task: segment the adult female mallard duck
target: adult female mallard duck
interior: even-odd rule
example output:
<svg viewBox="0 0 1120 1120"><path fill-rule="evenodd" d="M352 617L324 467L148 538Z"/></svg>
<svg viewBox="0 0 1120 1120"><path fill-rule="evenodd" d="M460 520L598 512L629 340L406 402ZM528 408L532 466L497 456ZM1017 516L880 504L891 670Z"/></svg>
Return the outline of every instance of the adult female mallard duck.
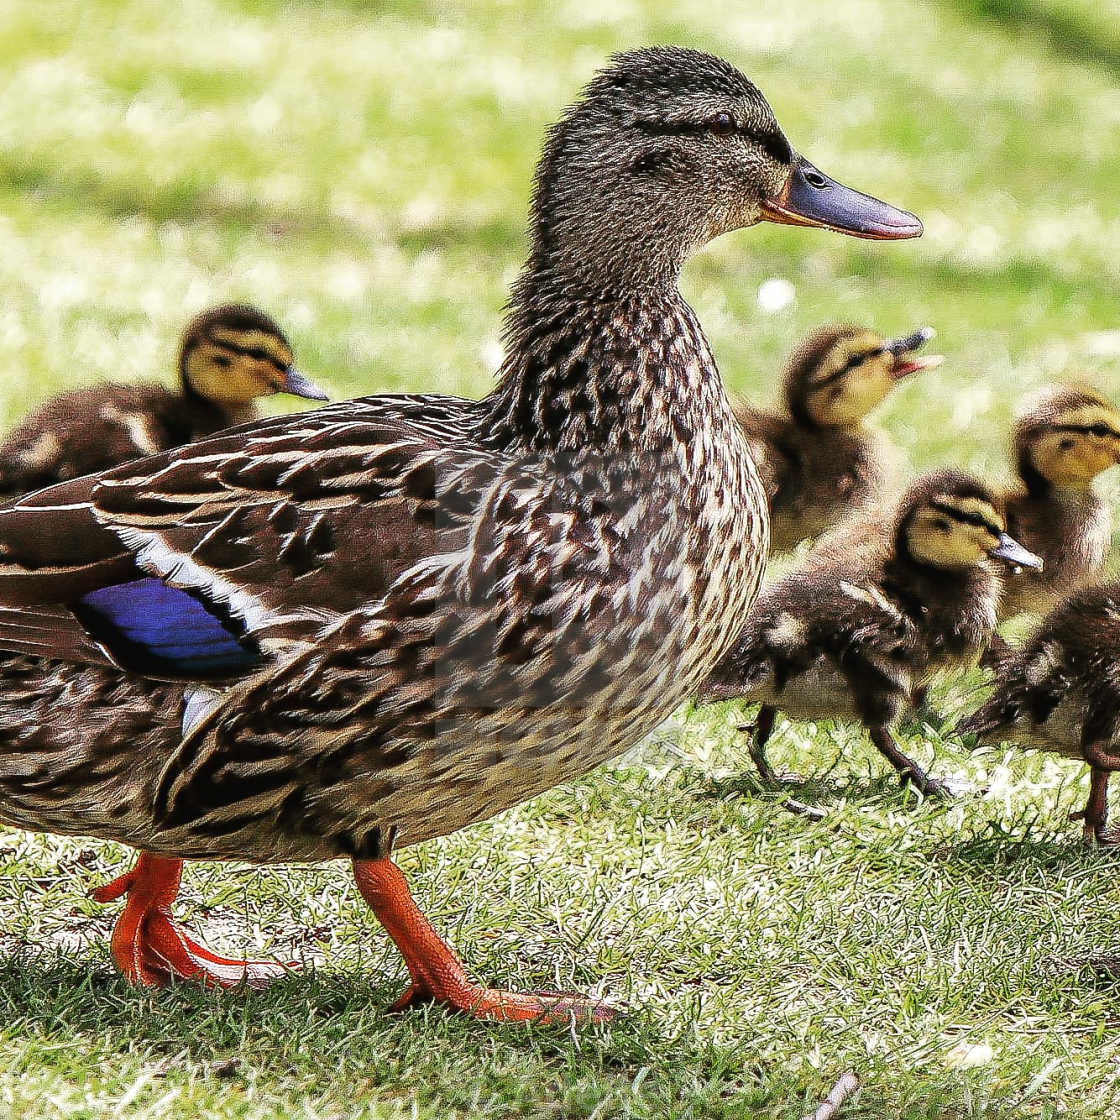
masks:
<svg viewBox="0 0 1120 1120"><path fill-rule="evenodd" d="M1120 769L1120 582L1080 590L1049 612L1026 643L1003 658L993 694L978 710L958 723L956 732L988 742L1005 739L1086 762L1090 767L1090 793L1084 810L1072 817L1081 820L1086 843L1116 843L1116 836L1106 833L1108 780L1111 772Z"/></svg>
<svg viewBox="0 0 1120 1120"><path fill-rule="evenodd" d="M606 1015L597 1002L488 990L473 983L418 910L390 852L483 819L590 769L639 740L697 688L745 623L767 555L766 501L699 324L676 287L683 261L710 238L767 218L881 238L917 236L917 219L829 180L792 150L758 88L727 62L693 50L657 47L618 55L549 133L535 183L529 259L513 290L500 383L482 402L435 396L374 397L269 420L0 506L0 648L54 658L0 677L0 700L22 732L0 748L0 818L17 826L115 839L141 850L139 864L97 896L129 895L113 939L116 962L135 981L268 979L278 966L222 959L203 949L169 915L183 858L263 861L351 859L360 891L405 956L412 982L396 1007L432 1000L481 1016L515 1019ZM18 715L29 691L50 692L51 680L75 681L64 710L42 706L34 722ZM181 736L161 678L188 681Z"/></svg>
<svg viewBox="0 0 1120 1120"><path fill-rule="evenodd" d="M1102 570L1110 547L1111 521L1108 509L1094 489L1094 478L1120 461L1120 414L1107 398L1087 386L1061 385L1046 389L1023 407L1013 427L1013 449L1020 486L1005 495L1009 531L1044 560L1044 569L1009 575L1000 606L1001 620L1025 612L1043 614Z"/></svg>
<svg viewBox="0 0 1120 1120"><path fill-rule="evenodd" d="M292 348L278 324L253 306L229 304L212 308L191 319L181 338L178 365L179 388L175 390L159 383L101 384L58 394L27 416L0 444L0 495L24 493L169 449L254 418L253 402L262 397L280 392L323 401L327 395L294 366Z"/></svg>
<svg viewBox="0 0 1120 1120"><path fill-rule="evenodd" d="M886 339L867 327L836 325L822 327L808 337L792 356L784 376L784 411L771 413L759 410L744 402L735 409L770 500L771 551L789 551L802 540L819 536L883 491L889 476L889 447L881 434L865 425L865 417L882 402L903 377L941 363L940 355L919 356L914 352L933 336L934 330L926 326L902 338Z"/></svg>
<svg viewBox="0 0 1120 1120"><path fill-rule="evenodd" d="M871 517L864 522L869 539L858 543L850 533L851 550L830 549L812 556L799 568L766 590L751 613L746 629L700 690L701 703L742 697L762 704L751 738L750 755L766 781L778 781L764 754L779 709L798 719L856 719L864 725L874 745L904 777L925 794L944 794L947 789L899 749L890 729L935 674L975 661L985 649L995 627L1000 578L987 562L989 557L1014 565L1037 566L1041 561L1008 535L994 495L976 480L953 470L940 470L919 478L904 493L875 536Z"/></svg>

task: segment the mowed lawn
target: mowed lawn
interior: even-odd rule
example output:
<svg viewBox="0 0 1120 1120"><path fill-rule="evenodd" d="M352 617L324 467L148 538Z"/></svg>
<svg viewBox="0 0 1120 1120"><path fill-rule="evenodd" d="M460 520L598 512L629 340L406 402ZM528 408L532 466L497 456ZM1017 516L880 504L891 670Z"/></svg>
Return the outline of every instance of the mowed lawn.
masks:
<svg viewBox="0 0 1120 1120"><path fill-rule="evenodd" d="M1056 378L1085 373L1120 395L1117 172L1120 150L1118 0L801 0L797 5L565 0L551 5L184 0L5 0L0 15L0 423L58 389L104 378L170 377L176 335L188 313L231 296L261 303L290 329L302 366L342 397L381 389L485 393L498 358L502 300L521 259L528 184L543 130L612 50L653 42L687 43L727 55L763 87L794 144L830 174L920 213L928 230L923 241L879 246L815 232L764 227L723 239L690 264L684 282L732 388L769 401L783 357L803 332L826 320L862 321L893 333L933 323L946 365L901 389L881 417L916 468L947 462L1004 475L1008 418L1020 393ZM774 741L774 762L815 777L797 796L828 810L819 824L791 814L745 777L738 705L680 714L615 765L470 830L401 854L419 900L479 977L496 984L588 990L628 1002L629 1017L586 1031L485 1026L434 1010L390 1018L383 1010L404 983L401 961L353 889L346 868L189 867L180 911L216 948L307 960L308 971L265 992L134 991L111 970L106 942L116 909L88 902L84 891L122 869L130 853L107 844L0 833L0 1117L355 1117L801 1117L847 1068L866 1084L848 1117L1113 1117L1120 1098L1120 984L1084 961L1120 949L1120 857L1084 850L1065 815L1084 800L1085 776L1075 764L993 749L974 756L930 727L910 729L909 750L977 791L948 805L923 804L899 786L851 728L787 727ZM936 699L949 716L977 701L980 678L952 682ZM797 298L767 314L756 295L767 278L789 280Z"/></svg>

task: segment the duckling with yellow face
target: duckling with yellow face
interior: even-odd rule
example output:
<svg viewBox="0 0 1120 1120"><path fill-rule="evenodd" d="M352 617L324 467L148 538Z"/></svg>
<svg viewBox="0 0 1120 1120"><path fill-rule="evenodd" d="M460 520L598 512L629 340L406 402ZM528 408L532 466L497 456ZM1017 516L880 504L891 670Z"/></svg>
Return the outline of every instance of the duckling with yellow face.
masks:
<svg viewBox="0 0 1120 1120"><path fill-rule="evenodd" d="M765 781L779 781L764 755L779 709L797 720L859 720L875 745L907 781L926 794L944 794L947 789L899 749L891 729L935 675L976 662L994 632L1000 582L990 561L1035 568L1042 562L1008 534L996 495L970 476L943 469L916 480L894 506L866 519L866 526L880 525L876 542L849 555L838 550L816 555L765 591L752 611L746 630L700 691L701 702L741 698L762 704L751 745L751 756Z"/></svg>
<svg viewBox="0 0 1120 1120"><path fill-rule="evenodd" d="M255 417L256 400L280 392L317 400L326 400L326 394L295 367L291 345L280 327L268 315L248 305L226 304L203 312L188 323L179 345L179 390L152 382L96 385L56 395L25 418L0 445L0 493L13 496L176 447Z"/></svg>
<svg viewBox="0 0 1120 1120"><path fill-rule="evenodd" d="M743 404L736 411L771 501L771 552L788 551L805 539L819 536L881 492L889 479L891 450L883 435L864 421L905 376L941 363L940 355L917 356L915 352L935 334L928 326L899 339L886 339L869 328L836 324L815 331L791 357L784 379L785 409L780 413L767 413Z"/></svg>
<svg viewBox="0 0 1120 1120"><path fill-rule="evenodd" d="M1111 520L1107 506L1095 491L1094 481L1101 473L1120 462L1120 413L1107 398L1090 387L1075 385L1051 386L1024 404L1013 425L1013 448L1020 485L1005 496L1009 529L1025 546L1042 557L1046 566L1041 570L1009 575L999 610L1001 620L1026 611L1043 614L1072 592L1088 583L1103 569L1111 541Z"/></svg>

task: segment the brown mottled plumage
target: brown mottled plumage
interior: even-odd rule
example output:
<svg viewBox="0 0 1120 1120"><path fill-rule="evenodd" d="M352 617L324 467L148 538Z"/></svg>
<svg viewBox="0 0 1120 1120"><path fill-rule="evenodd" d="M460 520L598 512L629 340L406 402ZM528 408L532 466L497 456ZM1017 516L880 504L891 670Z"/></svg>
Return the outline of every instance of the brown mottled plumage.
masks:
<svg viewBox="0 0 1120 1120"><path fill-rule="evenodd" d="M875 745L903 775L925 793L943 793L945 788L899 749L890 728L936 674L976 661L995 630L999 580L987 557L1020 564L1037 561L1008 536L993 494L973 479L956 471L940 470L918 479L902 496L894 509L882 512L877 538L866 537L856 551L832 550L815 556L762 593L741 636L699 692L701 702L741 697L763 703L751 745L751 755L766 780L776 780L763 752L779 709L798 719L856 719L863 723Z"/></svg>
<svg viewBox="0 0 1120 1120"><path fill-rule="evenodd" d="M227 304L203 312L188 323L179 345L178 390L157 383L101 384L65 392L50 399L26 416L0 444L0 495L25 493L172 448L252 419L254 399L281 391L320 400L326 395L294 368L291 346L278 325L264 313L247 305Z"/></svg>
<svg viewBox="0 0 1120 1120"><path fill-rule="evenodd" d="M134 870L98 891L103 901L129 894L112 946L119 965L140 983L197 975L217 983L268 979L278 966L216 959L168 916L184 856L279 861L350 857L362 893L403 953L413 981L398 1007L429 999L491 1018L602 1016L596 1004L480 989L421 916L390 856L392 847L451 832L583 773L637 741L695 690L744 624L766 560L765 498L699 324L676 287L682 262L710 237L770 217L884 237L916 236L916 219L827 180L791 151L760 91L730 64L693 50L657 48L620 55L550 133L536 180L529 261L513 292L501 381L483 402L433 396L373 397L258 423L0 507L0 647L96 664L43 673L114 674L122 664L138 675L213 681L219 690L190 689L184 738L145 731L141 759L127 739L95 758L48 718L3 760L0 820L112 838L145 850ZM83 690L65 710L66 724L101 721ZM0 707L19 704L27 682L7 690L0 672Z"/></svg>
<svg viewBox="0 0 1120 1120"><path fill-rule="evenodd" d="M772 552L788 551L807 538L815 538L881 494L891 475L891 448L882 433L864 424L865 417L884 399L903 376L940 363L940 356L916 357L913 352L933 335L932 328L923 328L906 337L889 341L866 327L835 325L820 328L807 338L789 360L784 379L784 411L767 412L740 401L735 409L770 499Z"/></svg>
<svg viewBox="0 0 1120 1120"><path fill-rule="evenodd" d="M1016 469L1022 484L1005 495L1008 531L1044 560L1044 569L1009 575L1000 607L1001 620L1024 612L1045 613L1067 595L1090 582L1103 569L1111 541L1111 520L1108 508L1094 490L1093 479L1120 460L1120 414L1106 397L1087 386L1061 385L1047 389L1026 404L1014 423L1013 442Z"/></svg>
<svg viewBox="0 0 1120 1120"><path fill-rule="evenodd" d="M1120 582L1082 589L1050 611L1022 646L1002 659L994 691L984 705L957 725L956 731L988 742L1006 740L1083 761L1091 767L1090 793L1085 809L1074 818L1083 820L1083 834L1087 843L1115 843L1116 837L1106 832L1108 778L1120 765Z"/></svg>

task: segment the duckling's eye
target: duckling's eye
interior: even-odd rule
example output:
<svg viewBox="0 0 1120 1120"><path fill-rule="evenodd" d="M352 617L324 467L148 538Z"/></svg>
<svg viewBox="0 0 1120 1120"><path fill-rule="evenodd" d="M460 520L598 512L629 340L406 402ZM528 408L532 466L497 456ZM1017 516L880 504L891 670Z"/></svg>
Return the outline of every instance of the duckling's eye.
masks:
<svg viewBox="0 0 1120 1120"><path fill-rule="evenodd" d="M951 527L949 521L942 518L938 518L933 523L934 527L940 531L947 533L950 531Z"/></svg>
<svg viewBox="0 0 1120 1120"><path fill-rule="evenodd" d="M266 362L272 360L270 354L262 348L253 348L246 352L248 356L257 361Z"/></svg>
<svg viewBox="0 0 1120 1120"><path fill-rule="evenodd" d="M1065 451L1071 450L1075 445L1075 441L1071 438L1062 438L1059 444L1059 449Z"/></svg>
<svg viewBox="0 0 1120 1120"><path fill-rule="evenodd" d="M834 400L839 398L842 394L843 390L840 386L834 386L830 391L829 395L830 399Z"/></svg>
<svg viewBox="0 0 1120 1120"><path fill-rule="evenodd" d="M1099 424L1097 425L1093 425L1090 430L1093 435L1102 438L1107 437L1110 433L1109 429L1104 425Z"/></svg>
<svg viewBox="0 0 1120 1120"><path fill-rule="evenodd" d="M228 355L222 354L215 354L212 359L214 364L222 368L230 368L232 365L232 360Z"/></svg>
<svg viewBox="0 0 1120 1120"><path fill-rule="evenodd" d="M708 129L717 136L724 137L728 136L736 131L736 123L734 118L730 113L720 112L709 117L705 123Z"/></svg>

